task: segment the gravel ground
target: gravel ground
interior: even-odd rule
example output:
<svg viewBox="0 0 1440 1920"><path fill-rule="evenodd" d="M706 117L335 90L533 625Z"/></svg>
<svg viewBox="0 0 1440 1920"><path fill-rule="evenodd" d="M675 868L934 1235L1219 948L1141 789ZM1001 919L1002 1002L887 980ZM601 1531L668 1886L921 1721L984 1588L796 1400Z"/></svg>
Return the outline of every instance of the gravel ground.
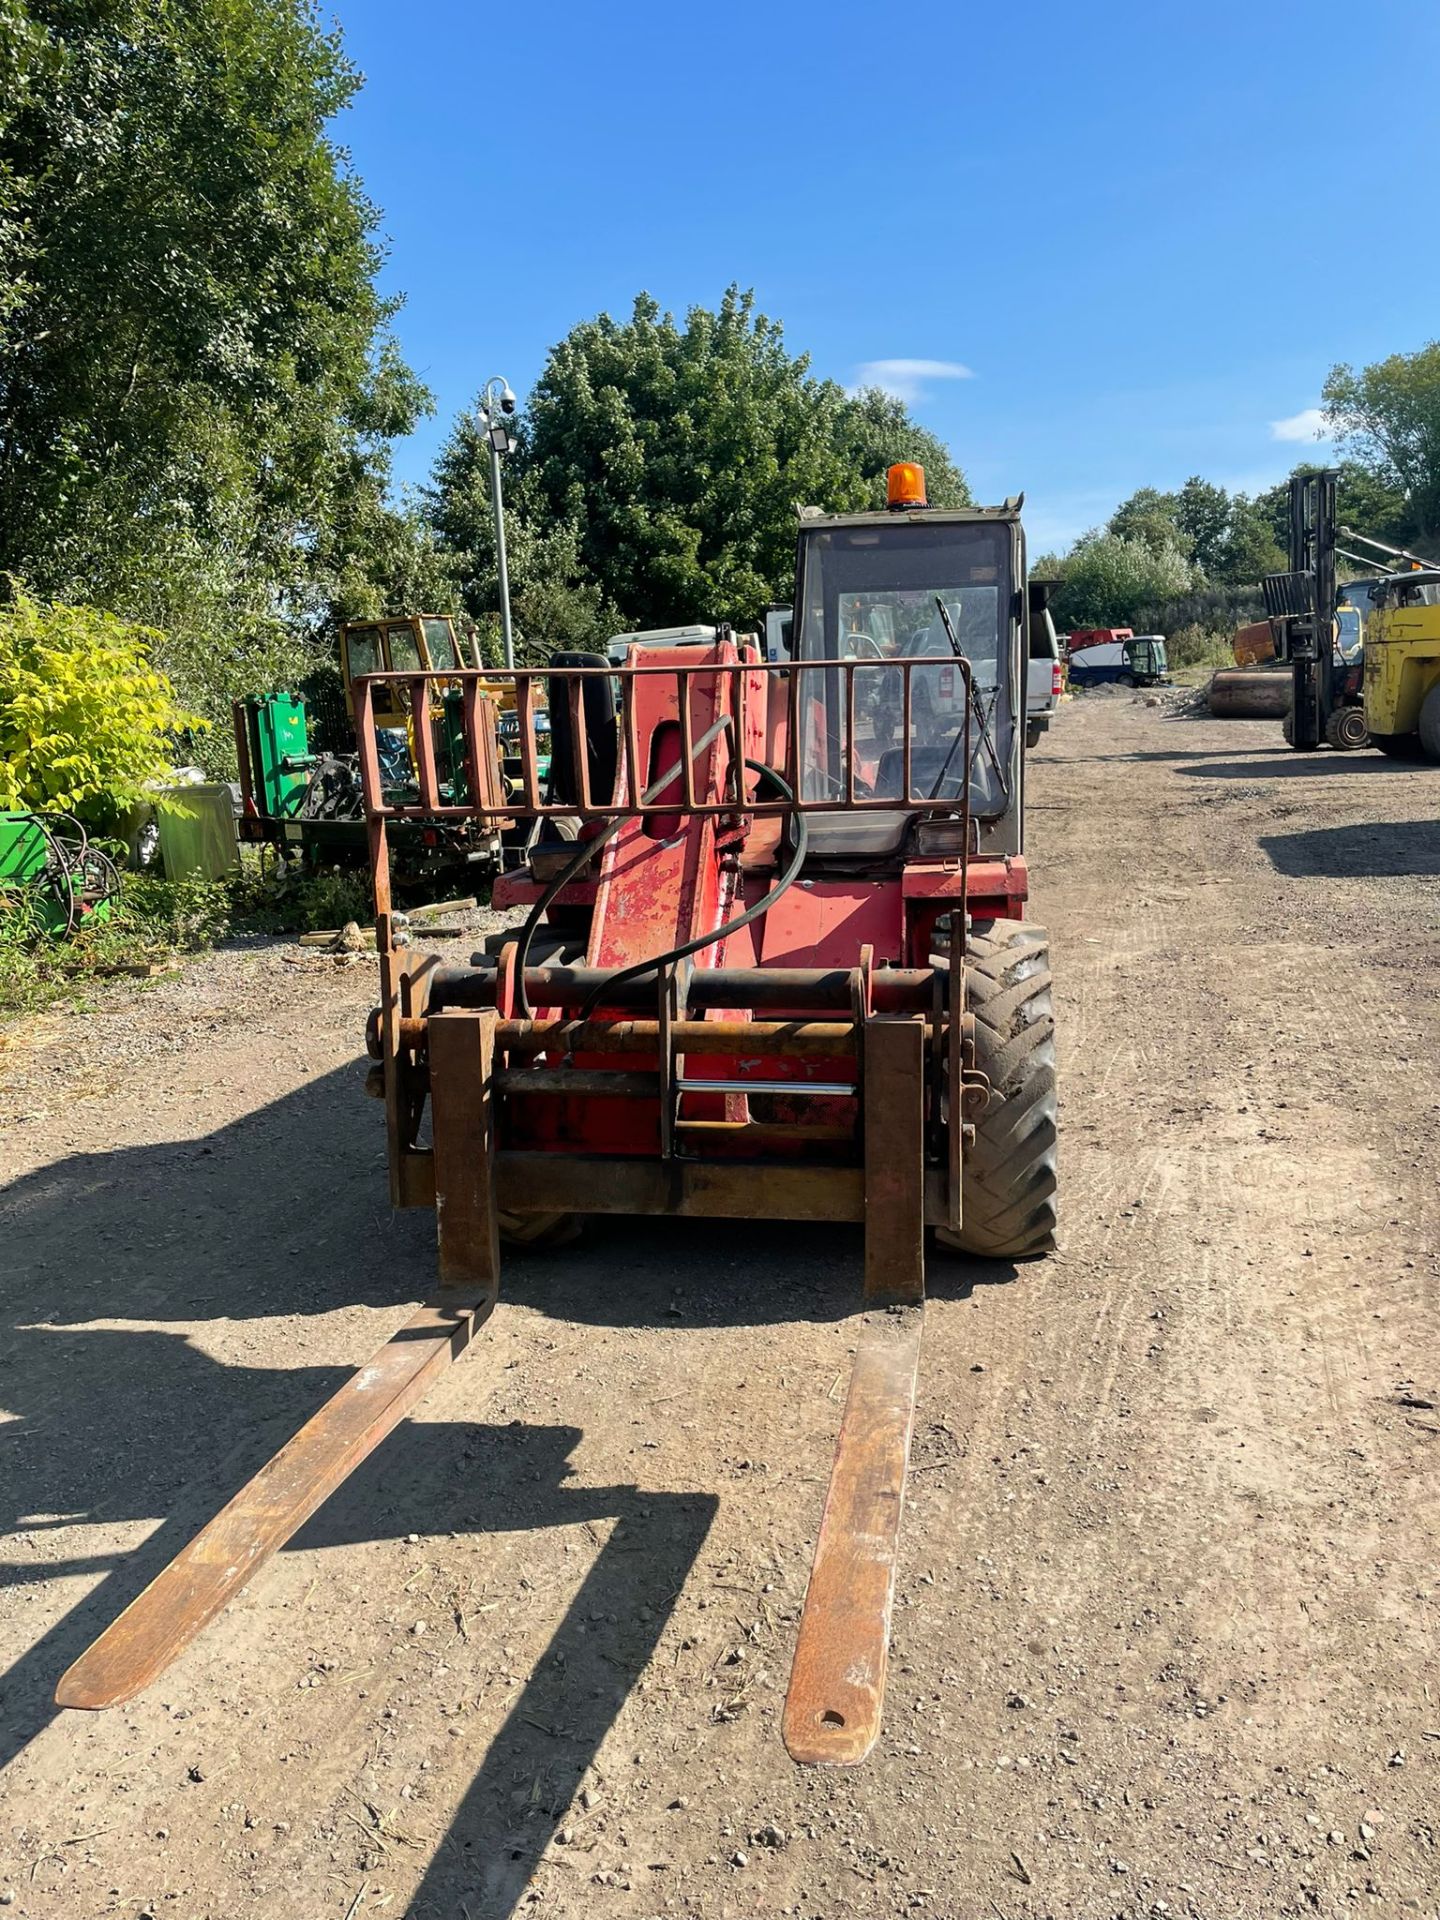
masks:
<svg viewBox="0 0 1440 1920"><path fill-rule="evenodd" d="M48 1698L64 1665L401 1318L434 1270L430 1218L387 1211L379 1108L359 1095L373 967L263 942L196 960L176 976L0 1028L5 1130L1 1661L0 1898L24 1915L547 1917L936 1914L942 1920L1440 1913L1436 1284L1440 1013L1440 774L1367 755L1286 754L1274 723L1217 723L1142 697L1067 702L1029 771L1035 914L1053 930L1062 1058L1063 1233L1057 1256L1021 1269L934 1259L885 1733L862 1770L799 1773L782 1752L778 1716L854 1335L860 1248L851 1230L609 1220L573 1249L511 1261L505 1301L476 1349L151 1691L108 1715L54 1714Z"/></svg>

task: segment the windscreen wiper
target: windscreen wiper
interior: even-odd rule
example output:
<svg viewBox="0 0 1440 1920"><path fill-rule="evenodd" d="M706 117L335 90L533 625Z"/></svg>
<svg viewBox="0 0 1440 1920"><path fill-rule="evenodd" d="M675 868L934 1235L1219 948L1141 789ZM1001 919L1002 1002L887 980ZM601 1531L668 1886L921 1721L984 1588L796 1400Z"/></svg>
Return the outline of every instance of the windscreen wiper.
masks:
<svg viewBox="0 0 1440 1920"><path fill-rule="evenodd" d="M1002 800L1008 805L1010 796L1006 774L1002 766L990 732L990 720L998 703L1000 687L997 680L990 706L986 709L981 691L976 688L974 703L979 726L980 737L987 750L999 784ZM942 598L936 594L935 604L956 659L963 661L965 657L953 628L950 616ZM954 757L965 731L963 727L957 734L929 796L932 801L937 798L949 776ZM972 672L970 684L975 685Z"/></svg>

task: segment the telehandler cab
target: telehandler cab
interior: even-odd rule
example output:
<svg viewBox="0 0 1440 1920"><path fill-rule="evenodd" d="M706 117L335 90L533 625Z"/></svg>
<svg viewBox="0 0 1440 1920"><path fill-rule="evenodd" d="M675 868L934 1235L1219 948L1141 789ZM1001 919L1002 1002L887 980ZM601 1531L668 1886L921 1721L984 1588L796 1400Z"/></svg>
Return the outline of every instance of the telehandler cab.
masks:
<svg viewBox="0 0 1440 1920"><path fill-rule="evenodd" d="M518 794L500 777L495 704L476 673L460 672L467 772L463 807L441 795L430 730L417 726L418 810L534 825L523 860L498 882L496 899L527 910L523 926L462 966L406 942L391 915L386 838L412 809L385 793L373 746L375 705L406 686L410 714L432 710L425 672L357 680L356 715L373 855L381 993L368 1038L383 1075L392 1203L436 1210L439 1289L64 1675L59 1703L94 1708L125 1700L156 1677L417 1400L496 1306L504 1240L567 1240L588 1213L857 1222L864 1227L864 1296L857 1302L856 1357L798 1636L782 1731L797 1762L840 1765L861 1761L878 1735L921 1338L927 1232L969 1254L1010 1261L1049 1251L1055 1228L1056 1099L1047 936L1022 917L1029 889L1022 837L1028 598L1019 500L994 509L928 511L920 469L891 469L888 512L801 516L790 659L771 666L750 637L634 646L624 667L592 655L512 672L522 765ZM555 751L542 781L531 720L547 678Z"/></svg>

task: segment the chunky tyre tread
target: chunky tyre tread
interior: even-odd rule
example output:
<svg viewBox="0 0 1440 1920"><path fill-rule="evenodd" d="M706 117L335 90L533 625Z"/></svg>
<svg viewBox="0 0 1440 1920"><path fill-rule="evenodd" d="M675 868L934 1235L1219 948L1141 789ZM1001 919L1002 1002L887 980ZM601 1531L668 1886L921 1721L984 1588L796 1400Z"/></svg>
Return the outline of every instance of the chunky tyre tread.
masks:
<svg viewBox="0 0 1440 1920"><path fill-rule="evenodd" d="M963 1163L962 1226L958 1232L938 1231L943 1243L989 1258L1027 1258L1053 1250L1056 1222L1057 1105L1052 990L1048 938L1043 928L1017 920L976 921L970 938L966 975L966 1005L975 1022L976 1065L991 1083L990 1101L977 1117L975 1140Z"/></svg>

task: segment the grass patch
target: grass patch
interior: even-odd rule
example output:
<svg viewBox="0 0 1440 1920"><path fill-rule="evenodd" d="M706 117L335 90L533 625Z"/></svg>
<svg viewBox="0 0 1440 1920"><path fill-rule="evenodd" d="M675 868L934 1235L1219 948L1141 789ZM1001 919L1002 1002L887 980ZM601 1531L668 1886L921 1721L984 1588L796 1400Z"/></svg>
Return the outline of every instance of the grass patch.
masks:
<svg viewBox="0 0 1440 1920"><path fill-rule="evenodd" d="M143 874L123 873L121 891L104 914L90 917L68 941L48 934L23 889L0 897L0 1013L29 1012L77 994L96 982L210 948L225 938L250 934L278 935L339 927L352 920L364 925L374 919L367 874L341 872L301 875L262 866L248 851L239 874L220 881L195 878L171 881Z"/></svg>

